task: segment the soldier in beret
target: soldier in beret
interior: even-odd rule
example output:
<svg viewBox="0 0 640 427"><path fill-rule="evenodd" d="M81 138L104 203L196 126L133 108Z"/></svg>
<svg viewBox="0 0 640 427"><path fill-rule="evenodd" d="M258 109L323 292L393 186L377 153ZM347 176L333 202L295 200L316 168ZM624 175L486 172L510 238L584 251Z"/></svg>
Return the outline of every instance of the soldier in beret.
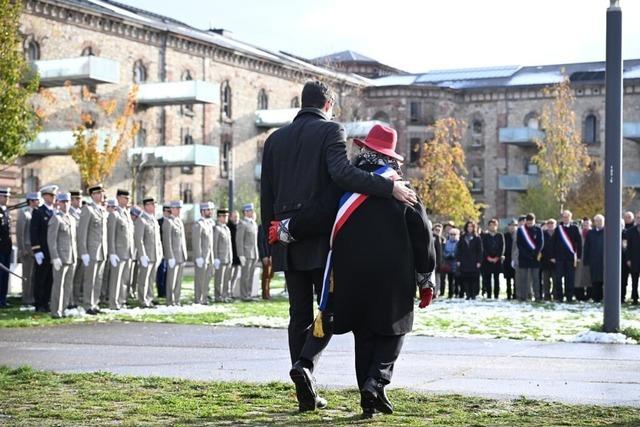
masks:
<svg viewBox="0 0 640 427"><path fill-rule="evenodd" d="M59 318L64 317L64 310L69 304L73 288L73 283L74 267L77 257L76 226L75 219L69 214L69 205L71 198L69 193L61 193L57 195L57 202L58 209L53 217L49 220L47 234L47 238L53 269L53 281L50 312L53 318Z"/></svg>
<svg viewBox="0 0 640 427"><path fill-rule="evenodd" d="M49 312L49 304L51 296L52 279L52 268L47 239L48 222L55 212L54 201L59 187L55 185L44 186L40 191L44 202L38 209L33 211L30 226L30 233L32 249L36 263L34 273L34 296L36 311L41 312Z"/></svg>

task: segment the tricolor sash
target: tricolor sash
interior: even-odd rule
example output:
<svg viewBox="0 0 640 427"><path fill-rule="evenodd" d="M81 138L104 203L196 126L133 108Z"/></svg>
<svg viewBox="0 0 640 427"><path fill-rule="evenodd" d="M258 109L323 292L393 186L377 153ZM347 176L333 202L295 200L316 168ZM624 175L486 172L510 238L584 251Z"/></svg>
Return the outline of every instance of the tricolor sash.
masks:
<svg viewBox="0 0 640 427"><path fill-rule="evenodd" d="M332 250L335 239L339 232L347 221L370 195L364 194L347 192L341 198L339 202L339 207L330 236L330 249L327 258L323 279L323 284L319 308L319 312L314 322L314 327L313 334L317 337L323 337L324 333L322 325L322 314L327 308L330 295L333 291L334 286ZM387 166L382 166L373 172L374 174L393 179L399 176L394 169Z"/></svg>
<svg viewBox="0 0 640 427"><path fill-rule="evenodd" d="M564 229L564 227L561 223L558 227L558 230L560 234L560 236L564 244L570 252L571 253L575 256L576 254L575 250L571 241L569 237Z"/></svg>
<svg viewBox="0 0 640 427"><path fill-rule="evenodd" d="M534 240L527 230L525 225L523 225L519 227L524 240L531 249L531 250L535 251L536 249L536 245Z"/></svg>

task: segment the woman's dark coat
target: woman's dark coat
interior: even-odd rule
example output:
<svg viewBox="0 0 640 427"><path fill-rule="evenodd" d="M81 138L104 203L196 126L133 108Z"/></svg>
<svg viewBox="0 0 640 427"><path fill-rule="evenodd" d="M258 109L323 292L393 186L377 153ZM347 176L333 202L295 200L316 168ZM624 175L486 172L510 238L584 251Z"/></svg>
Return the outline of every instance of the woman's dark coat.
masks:
<svg viewBox="0 0 640 427"><path fill-rule="evenodd" d="M592 282L603 282L604 247L604 229L599 230L593 229L588 232L583 252L584 260L584 264L589 267Z"/></svg>
<svg viewBox="0 0 640 427"><path fill-rule="evenodd" d="M460 264L458 271L461 275L472 274L476 274L480 272L480 269L476 265L481 263L483 259L483 250L481 238L479 236L475 236L468 242L467 242L465 233L460 238L460 239L457 245L456 255L456 259Z"/></svg>
<svg viewBox="0 0 640 427"><path fill-rule="evenodd" d="M503 235L499 233L492 235L488 232L482 234L481 237L483 252L482 272L487 273L502 273L502 258L504 255L505 244ZM500 258L496 263L492 263L487 260L488 257L493 258L497 257Z"/></svg>

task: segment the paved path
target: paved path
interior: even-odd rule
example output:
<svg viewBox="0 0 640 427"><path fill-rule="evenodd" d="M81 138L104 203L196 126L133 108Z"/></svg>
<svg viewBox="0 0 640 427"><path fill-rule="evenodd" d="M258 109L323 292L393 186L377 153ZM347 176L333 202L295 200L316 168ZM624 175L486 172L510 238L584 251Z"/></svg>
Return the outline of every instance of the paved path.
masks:
<svg viewBox="0 0 640 427"><path fill-rule="evenodd" d="M50 327L2 329L0 333L0 364L14 366L29 365L35 368L63 372L107 371L119 374L164 376L206 380L287 381L289 362L285 330L142 323L107 323L103 324L84 324ZM406 339L404 350L397 364L392 386L439 393L456 393L501 398L525 397L575 403L620 404L640 407L640 346L624 345L552 343L508 340L480 340L410 336ZM355 387L351 335L335 336L324 355L317 370L317 378L320 385L335 387Z"/></svg>

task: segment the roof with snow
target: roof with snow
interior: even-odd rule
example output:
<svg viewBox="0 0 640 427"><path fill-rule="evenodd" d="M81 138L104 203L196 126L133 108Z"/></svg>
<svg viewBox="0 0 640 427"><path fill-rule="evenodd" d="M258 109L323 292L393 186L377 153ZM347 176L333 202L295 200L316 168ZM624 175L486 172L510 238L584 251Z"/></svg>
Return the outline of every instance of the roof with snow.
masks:
<svg viewBox="0 0 640 427"><path fill-rule="evenodd" d="M312 59L313 63L325 63L348 62L352 61L355 62L370 62L377 63L378 61L374 59L353 51L349 50L344 51L335 53L319 57Z"/></svg>

